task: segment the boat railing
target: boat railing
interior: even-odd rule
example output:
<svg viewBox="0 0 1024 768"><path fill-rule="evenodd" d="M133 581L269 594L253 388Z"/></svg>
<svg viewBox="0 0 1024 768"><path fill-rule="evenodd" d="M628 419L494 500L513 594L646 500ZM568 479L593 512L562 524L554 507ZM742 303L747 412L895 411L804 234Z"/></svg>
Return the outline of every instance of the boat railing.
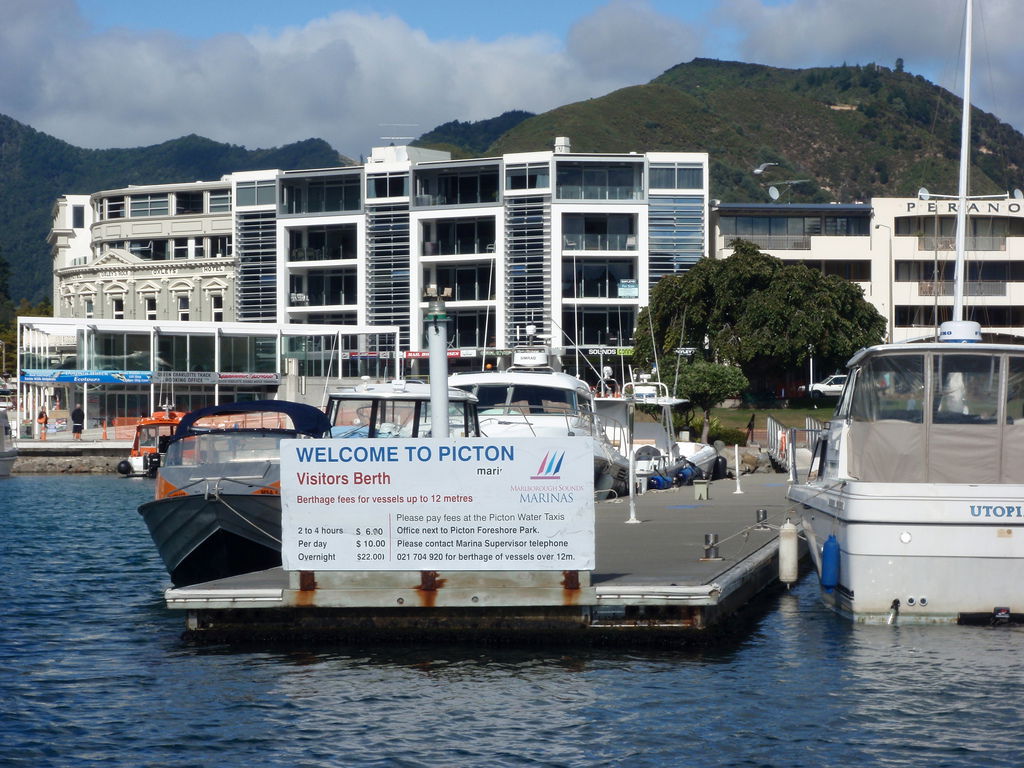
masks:
<svg viewBox="0 0 1024 768"><path fill-rule="evenodd" d="M606 415L598 416L594 415L596 420L594 433L597 438L601 439L624 456L628 456L632 447L629 432L625 425L613 418Z"/></svg>
<svg viewBox="0 0 1024 768"><path fill-rule="evenodd" d="M774 463L789 473L790 481L796 482L799 463L805 463L809 468L818 436L825 430L825 424L812 417L806 417L804 428L788 427L773 417L767 416L767 435L765 449ZM806 456L806 462L802 461Z"/></svg>

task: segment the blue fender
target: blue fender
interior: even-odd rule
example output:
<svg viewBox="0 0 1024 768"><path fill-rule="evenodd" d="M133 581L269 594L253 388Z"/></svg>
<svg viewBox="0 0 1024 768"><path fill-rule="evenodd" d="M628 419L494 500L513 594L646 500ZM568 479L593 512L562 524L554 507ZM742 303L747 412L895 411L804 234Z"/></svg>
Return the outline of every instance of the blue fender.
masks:
<svg viewBox="0 0 1024 768"><path fill-rule="evenodd" d="M834 534L830 534L824 543L821 558L821 567L820 582L823 589L827 592L832 592L839 582L840 558L840 547Z"/></svg>

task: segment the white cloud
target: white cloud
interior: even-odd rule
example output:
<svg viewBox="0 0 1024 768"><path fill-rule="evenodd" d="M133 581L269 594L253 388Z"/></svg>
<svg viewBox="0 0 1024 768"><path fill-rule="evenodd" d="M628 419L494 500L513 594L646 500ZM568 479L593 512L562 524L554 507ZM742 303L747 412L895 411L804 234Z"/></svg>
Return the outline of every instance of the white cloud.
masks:
<svg viewBox="0 0 1024 768"><path fill-rule="evenodd" d="M570 31L567 42L568 53L591 74L612 80L626 80L633 83L645 82L670 67L693 58L699 48L699 39L696 31L682 23L658 13L644 0L614 0L576 23Z"/></svg>
<svg viewBox="0 0 1024 768"><path fill-rule="evenodd" d="M191 133L252 148L276 146L311 137L322 137L343 153L357 157L396 129L386 124L415 124L398 131L417 135L449 120L483 120L510 109L541 111L648 80L673 65L702 54L780 66L805 66L876 61L890 66L901 56L908 70L931 78L954 72L960 3L949 0L722 0L707 29L697 29L655 10L649 0L612 0L575 22L565 42L545 34L508 36L494 40L434 40L397 17L345 11L275 33L218 36L197 41L170 34L91 30L73 0L0 0L0 112L81 147L142 146ZM985 0L985 34L993 65L977 82L991 81L1002 100L975 100L1015 125L1024 125L1024 108L1013 81L1024 65L1014 36L1020 0Z"/></svg>
<svg viewBox="0 0 1024 768"><path fill-rule="evenodd" d="M0 68L20 74L0 90L0 111L76 145L92 147L133 146L155 143L189 133L250 147L276 146L310 137L323 137L341 152L357 157L394 129L381 124L412 123L409 133L420 134L447 120L481 120L515 108L540 111L648 79L676 61L671 49L686 31L677 23L659 25L647 2L617 0L577 25L568 52L557 39L543 35L507 37L492 41L434 41L396 17L342 12L275 34L217 36L199 43L167 34L133 33L115 30L90 35L72 0L41 3L0 0L0 9L15 22L0 29ZM616 25L621 32L617 59L599 56L595 46L614 43ZM645 43L643 27L651 30Z"/></svg>
<svg viewBox="0 0 1024 768"><path fill-rule="evenodd" d="M960 94L962 87L962 37L964 5L960 0L860 0L854 3L831 0L791 0L771 4L760 0L722 0L716 19L719 24L736 29L739 37L738 50L741 60L782 67L801 67L877 63L893 68L897 58L902 58L907 71L924 77ZM1018 43L1020 24L1024 19L1021 0L986 0L975 4L974 46L974 75L972 79L972 102L1015 126L1024 126L1024 107L1017 82L1024 67L1024 49Z"/></svg>

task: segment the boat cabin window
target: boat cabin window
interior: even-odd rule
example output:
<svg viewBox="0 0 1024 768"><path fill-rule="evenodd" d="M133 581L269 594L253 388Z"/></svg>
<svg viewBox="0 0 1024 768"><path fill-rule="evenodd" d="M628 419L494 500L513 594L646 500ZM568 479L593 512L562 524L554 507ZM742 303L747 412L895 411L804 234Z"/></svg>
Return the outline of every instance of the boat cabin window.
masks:
<svg viewBox="0 0 1024 768"><path fill-rule="evenodd" d="M969 354L936 354L933 359L932 384L933 423L974 424L995 423L998 415L1000 376L1000 358L991 355Z"/></svg>
<svg viewBox="0 0 1024 768"><path fill-rule="evenodd" d="M539 414L551 413L562 414L574 412L578 409L575 391L534 385L486 385L474 386L474 391L479 401L478 407L480 411L492 414L498 412L502 413Z"/></svg>
<svg viewBox="0 0 1024 768"><path fill-rule="evenodd" d="M1009 362L1006 410L1008 424L1024 423L1024 357L1010 357Z"/></svg>
<svg viewBox="0 0 1024 768"><path fill-rule="evenodd" d="M919 354L881 356L870 359L858 370L849 413L854 421L869 422L884 420L895 420L922 423L925 403L925 379L924 356Z"/></svg>
<svg viewBox="0 0 1024 768"><path fill-rule="evenodd" d="M431 414L429 401L417 399L395 399L389 400L372 398L360 399L333 399L329 416L332 422L331 436L337 438L390 438L431 437ZM449 436L454 437L473 436L476 427L471 423L466 402L449 402Z"/></svg>
<svg viewBox="0 0 1024 768"><path fill-rule="evenodd" d="M164 463L168 466L197 466L205 464L229 462L278 460L280 456L280 441L301 436L291 432L244 432L228 431L193 435L171 443L168 448Z"/></svg>
<svg viewBox="0 0 1024 768"><path fill-rule="evenodd" d="M151 425L139 428L137 436L139 449L149 449L156 450L158 447L160 435L172 435L175 429L174 425Z"/></svg>

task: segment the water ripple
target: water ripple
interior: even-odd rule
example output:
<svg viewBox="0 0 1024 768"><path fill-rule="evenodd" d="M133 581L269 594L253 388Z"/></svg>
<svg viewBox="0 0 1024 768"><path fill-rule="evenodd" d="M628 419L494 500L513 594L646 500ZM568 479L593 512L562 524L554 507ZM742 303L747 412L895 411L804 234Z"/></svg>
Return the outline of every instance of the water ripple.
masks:
<svg viewBox="0 0 1024 768"><path fill-rule="evenodd" d="M318 647L287 649L192 648L181 643L182 615L166 610L160 597L168 581L135 507L151 495L152 484L115 477L15 477L0 484L6 527L0 546L2 629L0 637L0 766L288 766L373 766L407 768L442 766L536 766L546 768L700 766L1014 766L1024 752L1024 730L1014 702L1024 674L1014 658L1024 636L1016 629L851 626L821 608L811 579L778 598L747 638L712 652L638 653L513 651L460 647Z"/></svg>

